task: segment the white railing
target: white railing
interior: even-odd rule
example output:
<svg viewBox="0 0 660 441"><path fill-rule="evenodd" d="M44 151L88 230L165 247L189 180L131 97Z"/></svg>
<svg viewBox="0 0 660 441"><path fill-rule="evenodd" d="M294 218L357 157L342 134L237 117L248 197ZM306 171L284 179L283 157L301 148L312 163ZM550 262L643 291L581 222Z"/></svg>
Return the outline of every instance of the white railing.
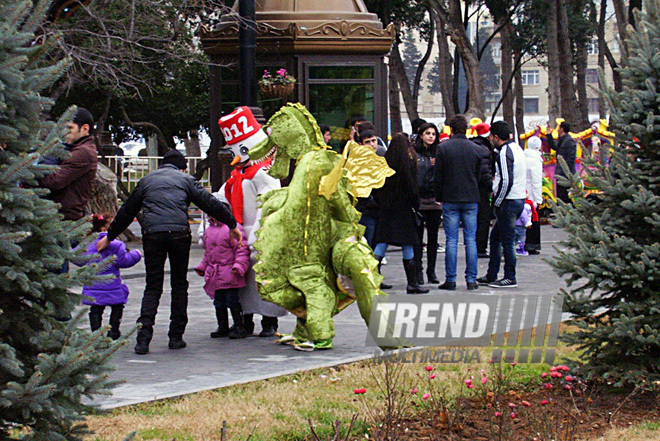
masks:
<svg viewBox="0 0 660 441"><path fill-rule="evenodd" d="M105 156L108 165L118 177L131 192L139 180L150 172L157 169L160 161L163 157L143 156ZM187 157L188 166L187 173L194 174L198 163L205 158L199 157ZM211 187L209 176L209 170L207 170L200 180L201 185L207 188Z"/></svg>

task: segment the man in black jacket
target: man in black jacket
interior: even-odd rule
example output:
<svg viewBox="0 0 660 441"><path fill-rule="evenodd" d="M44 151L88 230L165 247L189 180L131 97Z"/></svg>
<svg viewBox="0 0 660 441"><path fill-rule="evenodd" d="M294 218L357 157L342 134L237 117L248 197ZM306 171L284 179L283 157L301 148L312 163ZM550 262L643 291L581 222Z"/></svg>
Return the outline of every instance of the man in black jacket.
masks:
<svg viewBox="0 0 660 441"><path fill-rule="evenodd" d="M188 284L187 277L191 237L188 215L188 207L192 201L203 211L229 227L231 237L241 243L242 235L230 210L201 186L192 176L182 173L187 167L187 162L184 156L176 150L172 150L165 155L160 168L141 179L127 201L123 204L109 228L107 236L98 242L97 249L101 251L130 225L137 214L142 208L143 216L142 223L143 243L146 272L146 285L142 301L141 312L137 322L142 325L138 333L135 352L142 355L148 353L157 311L163 290L165 259L170 259L171 293L171 309L168 348L178 350L187 346L182 338L187 324Z"/></svg>
<svg viewBox="0 0 660 441"><path fill-rule="evenodd" d="M490 125L482 122L472 127L477 135L470 140L478 145L482 160L481 163L481 175L479 183L480 201L478 207L478 217L476 237L478 256L480 258L489 258L487 251L491 214L491 204L490 200L492 193L492 171L494 162L493 157L493 147L489 139L490 133Z"/></svg>
<svg viewBox="0 0 660 441"><path fill-rule="evenodd" d="M466 138L467 120L463 115L455 115L449 122L452 134L451 139L441 144L436 153L434 182L436 199L443 203L443 220L446 237L445 272L447 280L438 288L446 290L456 290L456 270L459 227L462 223L466 250L466 269L465 274L468 290L478 289L476 281L478 264L477 259L476 233L477 223L478 204L480 200L479 183L481 176L481 155L477 145Z"/></svg>
<svg viewBox="0 0 660 441"><path fill-rule="evenodd" d="M576 163L577 143L569 133L571 128L569 124L564 121L557 127L558 139L556 142L551 135L553 129L548 125L547 130L548 136L546 137L549 146L552 150L556 150L557 158L561 157L566 161L570 174L576 174ZM557 197L565 203L571 203L569 192L569 187L561 185L557 182L556 188L557 192ZM555 175L567 177L559 161L556 164Z"/></svg>

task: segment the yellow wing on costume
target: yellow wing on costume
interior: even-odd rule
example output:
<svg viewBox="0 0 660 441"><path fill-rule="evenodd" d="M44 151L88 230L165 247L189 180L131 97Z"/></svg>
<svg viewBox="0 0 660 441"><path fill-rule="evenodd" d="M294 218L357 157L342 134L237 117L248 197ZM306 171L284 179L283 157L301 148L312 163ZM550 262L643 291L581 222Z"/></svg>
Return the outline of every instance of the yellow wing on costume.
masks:
<svg viewBox="0 0 660 441"><path fill-rule="evenodd" d="M322 178L319 187L319 194L329 199L336 190L338 182L342 179L345 170L353 194L357 197L368 197L374 188L379 188L383 186L387 177L392 176L395 172L387 164L385 158L377 156L370 146L360 145L353 141L349 141L344 148L343 156L331 172Z"/></svg>

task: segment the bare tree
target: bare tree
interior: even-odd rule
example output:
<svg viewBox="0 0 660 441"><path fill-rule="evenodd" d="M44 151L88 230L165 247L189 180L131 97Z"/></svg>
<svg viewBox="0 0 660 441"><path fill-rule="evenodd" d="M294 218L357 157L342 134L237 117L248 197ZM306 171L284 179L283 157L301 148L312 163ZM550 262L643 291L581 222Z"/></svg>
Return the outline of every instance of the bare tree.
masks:
<svg viewBox="0 0 660 441"><path fill-rule="evenodd" d="M451 0L447 1L435 0L429 0L431 7L436 14L441 17L441 21L445 26L445 31L450 37L460 55L464 67L468 89L468 101L466 114L470 116L475 116L483 119L485 106L483 78L477 53L467 34L463 20L463 12L460 0ZM459 62L455 59L455 63Z"/></svg>

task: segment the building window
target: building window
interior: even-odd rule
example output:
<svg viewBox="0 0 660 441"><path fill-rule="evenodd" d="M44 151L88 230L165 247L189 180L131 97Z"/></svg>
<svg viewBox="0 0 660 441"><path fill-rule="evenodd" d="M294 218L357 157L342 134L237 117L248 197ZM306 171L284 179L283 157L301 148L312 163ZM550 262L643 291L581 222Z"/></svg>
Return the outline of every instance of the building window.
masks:
<svg viewBox="0 0 660 441"><path fill-rule="evenodd" d="M539 98L537 97L525 97L524 99L523 97L524 107L524 112L527 114L538 114L539 112Z"/></svg>
<svg viewBox="0 0 660 441"><path fill-rule="evenodd" d="M492 42L491 45L491 52L493 59L497 59L501 58L501 43L499 42Z"/></svg>
<svg viewBox="0 0 660 441"><path fill-rule="evenodd" d="M597 69L587 69L586 74L586 82L590 84L598 84L599 82Z"/></svg>
<svg viewBox="0 0 660 441"><path fill-rule="evenodd" d="M587 51L589 55L598 55L598 42L597 40L593 40L588 44L587 49Z"/></svg>
<svg viewBox="0 0 660 441"><path fill-rule="evenodd" d="M525 85L538 85L539 83L539 70L523 70L522 73L522 84Z"/></svg>
<svg viewBox="0 0 660 441"><path fill-rule="evenodd" d="M599 98L589 98L588 101L588 113L591 114L598 114L599 112Z"/></svg>

